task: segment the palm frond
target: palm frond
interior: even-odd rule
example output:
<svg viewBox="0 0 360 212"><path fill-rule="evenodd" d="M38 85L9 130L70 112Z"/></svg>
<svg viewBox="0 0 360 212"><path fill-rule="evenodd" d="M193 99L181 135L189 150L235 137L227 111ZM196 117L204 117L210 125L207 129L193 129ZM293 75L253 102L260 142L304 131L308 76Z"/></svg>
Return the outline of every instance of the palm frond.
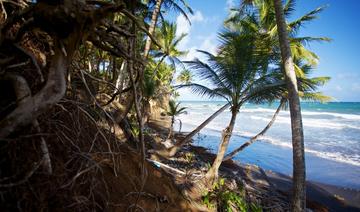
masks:
<svg viewBox="0 0 360 212"><path fill-rule="evenodd" d="M188 34L187 33L183 33L173 41L173 46L177 46Z"/></svg>
<svg viewBox="0 0 360 212"><path fill-rule="evenodd" d="M191 24L191 21L187 13L177 2L177 0L168 0L163 2L164 6L166 10L172 9L178 12L185 17L189 24ZM191 14L193 14L193 10L191 8L187 3L185 0L180 0L181 2L184 6L187 11Z"/></svg>
<svg viewBox="0 0 360 212"><path fill-rule="evenodd" d="M289 17L295 10L296 3L295 0L287 0L287 1L284 7L284 15L287 17Z"/></svg>
<svg viewBox="0 0 360 212"><path fill-rule="evenodd" d="M204 97L213 98L224 98L228 100L228 97L227 97L222 94L217 92L213 89L207 87L203 85L196 83L190 83L188 84L175 86L179 89L182 88L190 88L191 92L195 94L197 94Z"/></svg>
<svg viewBox="0 0 360 212"><path fill-rule="evenodd" d="M323 94L322 92L304 92L306 93L302 93L299 95L301 99L305 100L306 101L310 101L324 103L329 102L333 100L334 100L334 98Z"/></svg>
<svg viewBox="0 0 360 212"><path fill-rule="evenodd" d="M305 45L309 45L309 43L314 42L328 42L332 41L332 39L327 37L294 37L296 38L291 38L292 41L301 43L301 44Z"/></svg>
<svg viewBox="0 0 360 212"><path fill-rule="evenodd" d="M187 63L188 68L195 71L197 76L201 78L200 79L210 82L213 86L218 87L226 87L222 81L219 76L214 69L213 69L207 64L196 58L195 60L191 61L183 61L186 65ZM203 51L199 51L209 55L207 56L211 56L211 54L207 52Z"/></svg>
<svg viewBox="0 0 360 212"><path fill-rule="evenodd" d="M313 20L319 18L317 17L318 13L322 12L327 6L321 6L307 13L298 19L289 23L288 25L291 31L293 32L297 32L299 28L305 24L306 23Z"/></svg>

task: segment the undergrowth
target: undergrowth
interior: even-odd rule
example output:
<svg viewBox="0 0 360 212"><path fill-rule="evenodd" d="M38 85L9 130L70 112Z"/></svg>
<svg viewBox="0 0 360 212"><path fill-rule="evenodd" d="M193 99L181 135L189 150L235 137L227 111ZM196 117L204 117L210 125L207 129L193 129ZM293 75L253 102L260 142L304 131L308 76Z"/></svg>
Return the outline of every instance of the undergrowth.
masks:
<svg viewBox="0 0 360 212"><path fill-rule="evenodd" d="M225 184L225 178L220 178L217 182L213 184L213 188L204 194L202 198L203 203L210 209L217 209L218 211L231 212L235 211L248 212L248 211L255 212L261 212L263 211L261 207L254 203L248 203L245 199L245 192L241 188L236 190L232 190L228 188Z"/></svg>

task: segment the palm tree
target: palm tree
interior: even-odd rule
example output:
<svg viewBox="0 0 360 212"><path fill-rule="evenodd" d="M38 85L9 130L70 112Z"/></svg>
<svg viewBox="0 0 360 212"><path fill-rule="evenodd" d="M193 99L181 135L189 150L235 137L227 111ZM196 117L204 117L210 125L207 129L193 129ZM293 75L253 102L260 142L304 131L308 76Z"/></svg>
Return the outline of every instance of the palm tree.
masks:
<svg viewBox="0 0 360 212"><path fill-rule="evenodd" d="M284 82L277 77L277 73L268 68L268 55L266 54L267 48L263 45L254 32L243 33L241 34L226 31L220 34L223 43L220 48L219 55L215 56L207 52L201 51L207 58L207 64L197 59L186 63L188 64L190 69L195 71L201 79L206 82L209 86L195 83L190 83L181 87L189 87L195 93L212 98L223 98L230 104L231 118L229 124L223 131L219 148L217 155L205 178L208 183L212 183L217 177L218 171L226 151L235 123L237 115L241 107L245 102L262 103L278 99L285 90Z"/></svg>
<svg viewBox="0 0 360 212"><path fill-rule="evenodd" d="M220 114L230 107L230 103L228 103L226 104L220 108L209 117L197 127L192 131L186 135L183 139L178 141L171 147L165 151L163 151L159 152L159 154L165 157L171 157L175 155L180 148L186 144L191 141L191 139L213 120ZM183 87L184 85L180 85L182 86L176 86L179 88ZM187 84L186 85L187 86L191 84L191 83Z"/></svg>
<svg viewBox="0 0 360 212"><path fill-rule="evenodd" d="M245 148L249 146L253 143L260 137L264 135L273 124L275 122L276 118L280 111L284 106L286 102L286 98L282 98L278 107L275 112L270 121L262 131L256 135L252 137L246 142L239 147L234 150L226 155L223 160L224 161L228 160L232 158L238 153L245 149Z"/></svg>
<svg viewBox="0 0 360 212"><path fill-rule="evenodd" d="M331 100L331 98L319 92L316 92L317 87L322 85L328 81L328 77L309 78L309 73L318 62L318 56L313 52L307 49L305 45L312 41L330 41L330 39L326 37L297 37L300 26L309 21L316 19L318 13L322 11L324 7L319 7L307 13L303 16L289 23L287 27L290 37L290 44L293 57L296 62L294 63L295 70L298 80L298 85L301 99L321 102L325 102ZM226 22L226 24L235 30L239 30L243 25L247 26L250 25L256 29L260 34L267 34L267 38L274 47L274 54L273 61L278 62L279 72L282 66L281 58L276 56L281 54L278 51L278 42L276 36L276 29L277 29L274 9L271 1L255 1L253 5L255 7L255 11L251 11L250 14L254 13L258 14L254 16L246 13L239 17L239 9L236 16L230 17ZM234 150L225 157L224 160L230 159L238 153L257 140L259 137L264 135L274 122L282 107L284 107L288 100L287 93L284 93L279 105L272 118L262 131ZM284 8L284 13L286 16L290 16L294 10L294 0L289 0ZM300 83L306 81L308 83Z"/></svg>
<svg viewBox="0 0 360 212"><path fill-rule="evenodd" d="M184 69L184 70L180 72L179 76L177 77L177 81L182 84L187 84L191 83L193 77L191 73L188 69Z"/></svg>
<svg viewBox="0 0 360 212"><path fill-rule="evenodd" d="M332 98L323 94L323 93L317 91L319 86L322 86L331 79L328 77L318 77L308 78L313 68L311 65L307 64L300 65L300 61L295 62L301 71L303 75L297 76L298 80L299 94L302 100L319 102L323 103L332 100ZM284 93L281 99L278 107L275 112L270 121L261 132L252 137L246 142L242 144L242 145L226 155L224 161L228 160L234 157L238 153L242 151L253 143L258 140L258 138L264 135L271 127L275 121L281 109L286 107L288 101L287 97L287 93Z"/></svg>
<svg viewBox="0 0 360 212"><path fill-rule="evenodd" d="M243 7L237 13L233 12L234 16L229 18L225 23L226 27L233 31L238 31L240 34L245 26L245 28L251 27L260 36L265 44L266 41L268 47L272 48L269 52L269 56L270 62L277 62L282 59L279 57L280 53L278 50L278 41L276 35L276 25L273 9L269 5L272 1L256 1L254 5L255 5L258 11L257 14L266 14L264 15L251 15L245 14L246 16L241 15ZM314 66L318 60L317 55L304 47L305 44L311 41L330 41L330 39L326 37L295 37L291 39L291 46L294 53L294 58L302 58ZM202 130L209 123L229 107L230 104L226 104L217 111L191 132L184 138L176 142L176 144L167 151L161 153L164 156L174 156L178 150L182 146L191 141L192 137ZM301 26L306 22L317 18L316 14L322 11L323 7L319 7L294 21L289 24L292 36L295 36L300 26ZM294 0L289 0L285 6L284 11L287 15L291 15L291 11L294 11ZM303 77L302 71L298 66L295 66L297 74ZM180 88L184 85L179 85L174 88ZM273 118L275 121L277 114ZM267 129L273 124L271 123Z"/></svg>
<svg viewBox="0 0 360 212"><path fill-rule="evenodd" d="M287 90L288 90L291 121L293 154L293 190L292 211L305 211L306 209L306 170L305 161L304 142L304 138L302 120L300 101L297 84L297 80L292 57L289 38L288 39L287 25L285 21L282 3L281 0L274 0L274 4L277 27L282 60L283 61L284 73L287 84Z"/></svg>
<svg viewBox="0 0 360 212"><path fill-rule="evenodd" d="M176 31L177 27L176 23L172 23L165 21L164 21L159 29L157 30L156 35L158 41L162 48L161 49L157 49L152 52L154 52L153 56L157 58L160 58L156 67L154 71L154 76L155 76L160 65L163 61L167 58L174 67L175 65L176 64L182 64L180 60L177 58L185 55L188 53L185 51L181 51L177 49L178 44L182 41L187 34L183 34L178 37L176 37Z"/></svg>
<svg viewBox="0 0 360 212"><path fill-rule="evenodd" d="M174 126L176 116L188 113L184 110L186 110L186 107L180 107L180 103L181 102L177 103L173 100L170 100L168 105L169 107L167 113L167 115L171 117L171 125L169 131L168 137L167 138L169 139L174 137L173 134L174 130L173 129L173 124ZM180 131L181 129L181 120L180 122Z"/></svg>
<svg viewBox="0 0 360 212"><path fill-rule="evenodd" d="M161 9L164 4L166 10L167 9L175 9L173 10L180 12L188 21L189 19L186 13L179 4L177 0L150 0L145 2L146 3L150 3L155 5L151 16L151 19L149 27L149 34L153 35L154 34L158 18L161 12ZM148 36L146 40L146 42L144 52L144 57L147 58L149 54L151 47L152 40L151 40L149 36ZM192 10L185 0L180 0L180 1L187 11L191 14L193 14Z"/></svg>
<svg viewBox="0 0 360 212"><path fill-rule="evenodd" d="M294 10L295 0L288 0L284 8L281 1L282 0L244 0L240 12L241 15L246 9L247 5L251 5L250 8L256 11L259 18L262 22L262 26L267 26L261 30L270 36L267 37L271 42L274 38L278 40L278 49L280 49L284 77L287 83L288 96L290 109L292 136L293 154L293 194L292 211L301 211L305 210L305 180L306 176L305 169L304 141L301 112L300 101L296 75L296 71L299 71L297 66L293 63L293 58L296 58L298 53L302 56L307 55L309 61L316 61L316 58L312 52L304 49L302 43L310 40L306 37L298 39L291 39L292 32L294 31L306 22L315 18L317 13L321 11L324 8L319 8L309 13L297 20L287 25L284 16L288 16ZM326 40L328 39L315 38L312 40Z"/></svg>

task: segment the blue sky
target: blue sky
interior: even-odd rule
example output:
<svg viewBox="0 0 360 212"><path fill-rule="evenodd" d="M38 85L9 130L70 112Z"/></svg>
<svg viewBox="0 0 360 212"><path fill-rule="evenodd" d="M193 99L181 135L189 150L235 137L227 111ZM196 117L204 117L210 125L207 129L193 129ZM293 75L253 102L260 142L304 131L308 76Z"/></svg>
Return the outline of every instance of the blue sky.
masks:
<svg viewBox="0 0 360 212"><path fill-rule="evenodd" d="M324 93L333 97L338 101L360 101L360 0L298 0L292 20L319 6L324 5L329 5L320 15L318 19L308 24L301 29L301 35L314 36L327 36L334 40L329 43L314 43L309 48L319 55L320 62L313 76L331 76L331 81L321 89ZM240 0L188 0L189 4L195 12L190 18L192 23L191 27L182 16L177 14L169 14L170 19L177 22L178 28L178 34L184 33L188 33L188 35L179 46L180 49L189 51L189 54L183 59L188 60L199 56L195 49L207 50L214 53L218 44L217 33L221 28L223 20L226 18L229 7L235 6L240 4ZM198 100L202 99L186 90L180 90L180 100Z"/></svg>

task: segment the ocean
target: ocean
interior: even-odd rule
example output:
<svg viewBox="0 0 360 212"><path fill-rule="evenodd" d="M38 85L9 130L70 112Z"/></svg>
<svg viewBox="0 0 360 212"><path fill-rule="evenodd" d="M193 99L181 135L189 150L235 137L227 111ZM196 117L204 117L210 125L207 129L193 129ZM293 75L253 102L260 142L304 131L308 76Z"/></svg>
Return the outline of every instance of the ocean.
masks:
<svg viewBox="0 0 360 212"><path fill-rule="evenodd" d="M307 179L313 181L336 185L354 189L360 189L360 103L356 102L336 102L323 104L303 102L302 105L302 111L305 140ZM275 122L265 135L256 142L237 155L234 159L243 163L248 163L255 164L266 170L271 170L285 174L292 175L292 155L290 118L288 110L282 110L278 116ZM271 105L259 105L247 104L242 107L238 116L232 137L228 148L228 152L236 148L253 136L260 132L268 123L272 117L279 103L275 103ZM222 106L226 103L225 102L213 101L183 101L180 106L187 107L187 113L177 117L183 122L182 131L187 132L191 131ZM228 124L231 115L228 109L215 119L195 137L194 144L208 148L213 152L216 152L220 141L221 132ZM178 121L174 129L179 130Z"/></svg>

